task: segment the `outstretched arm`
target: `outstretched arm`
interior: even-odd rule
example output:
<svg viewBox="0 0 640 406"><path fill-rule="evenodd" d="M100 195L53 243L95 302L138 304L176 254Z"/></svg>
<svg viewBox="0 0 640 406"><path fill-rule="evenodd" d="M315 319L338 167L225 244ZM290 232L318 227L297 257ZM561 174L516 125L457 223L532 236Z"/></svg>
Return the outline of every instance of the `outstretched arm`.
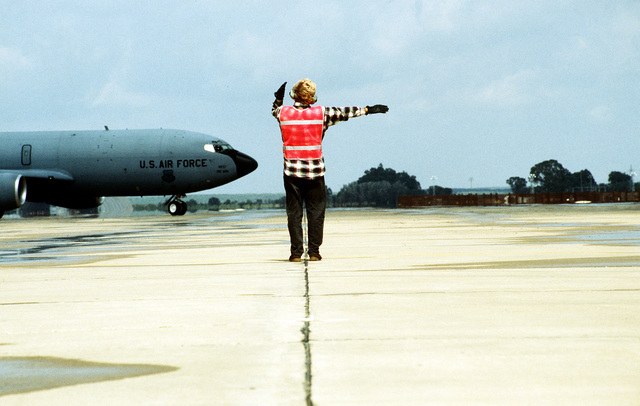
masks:
<svg viewBox="0 0 640 406"><path fill-rule="evenodd" d="M285 89L287 82L284 82L278 90L274 93L275 99L273 103L272 110L272 114L277 117L277 109L283 105L283 102Z"/></svg>
<svg viewBox="0 0 640 406"><path fill-rule="evenodd" d="M372 106L368 106L363 108L357 107L345 107L341 108L333 107L325 107L325 128L336 124L341 121L346 121L354 117L358 117L369 114L384 113L388 112L388 107L384 105L376 105Z"/></svg>

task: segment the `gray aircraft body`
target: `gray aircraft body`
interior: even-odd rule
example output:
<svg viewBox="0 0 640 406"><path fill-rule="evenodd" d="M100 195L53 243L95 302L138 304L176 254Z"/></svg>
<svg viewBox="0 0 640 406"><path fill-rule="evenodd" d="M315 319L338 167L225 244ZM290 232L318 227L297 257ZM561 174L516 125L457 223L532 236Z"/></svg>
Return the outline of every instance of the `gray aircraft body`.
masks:
<svg viewBox="0 0 640 406"><path fill-rule="evenodd" d="M180 130L107 130L97 131L5 132L0 134L0 217L7 211L19 208L27 201L47 203L58 206L78 209L93 208L102 204L105 196L134 196L165 195L172 196L167 203L168 211L173 215L183 215L187 209L186 204L181 200L186 194L216 187L228 183L248 174L256 169L258 164L253 158L234 149L224 140L204 134Z"/></svg>

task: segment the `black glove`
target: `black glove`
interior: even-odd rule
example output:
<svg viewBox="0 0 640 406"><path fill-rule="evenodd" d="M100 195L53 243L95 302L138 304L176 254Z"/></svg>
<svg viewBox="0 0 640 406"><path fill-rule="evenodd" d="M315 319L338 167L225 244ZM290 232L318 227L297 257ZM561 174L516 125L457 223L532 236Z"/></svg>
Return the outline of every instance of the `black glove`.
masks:
<svg viewBox="0 0 640 406"><path fill-rule="evenodd" d="M378 105L380 104L372 106L367 106L367 114L370 114L385 113L389 110L388 106L384 105Z"/></svg>
<svg viewBox="0 0 640 406"><path fill-rule="evenodd" d="M285 89L287 82L284 82L281 86L274 94L276 100L283 100L284 98Z"/></svg>

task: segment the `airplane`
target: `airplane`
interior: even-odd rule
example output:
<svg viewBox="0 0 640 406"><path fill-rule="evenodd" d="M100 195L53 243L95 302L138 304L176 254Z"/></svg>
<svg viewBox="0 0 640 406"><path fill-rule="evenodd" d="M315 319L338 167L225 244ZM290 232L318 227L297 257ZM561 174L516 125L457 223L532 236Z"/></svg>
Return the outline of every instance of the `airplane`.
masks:
<svg viewBox="0 0 640 406"><path fill-rule="evenodd" d="M233 181L254 171L259 166L253 158L232 148L225 140L205 134L181 130L163 129L135 130L110 130L106 125L104 130L74 131L0 132L0 219L5 212L19 208L26 202L42 202L57 206L74 209L85 209L99 207L107 196L142 196L159 195L172 196L167 202L168 211L172 216L185 215L188 205L182 200L187 194L216 187Z"/></svg>

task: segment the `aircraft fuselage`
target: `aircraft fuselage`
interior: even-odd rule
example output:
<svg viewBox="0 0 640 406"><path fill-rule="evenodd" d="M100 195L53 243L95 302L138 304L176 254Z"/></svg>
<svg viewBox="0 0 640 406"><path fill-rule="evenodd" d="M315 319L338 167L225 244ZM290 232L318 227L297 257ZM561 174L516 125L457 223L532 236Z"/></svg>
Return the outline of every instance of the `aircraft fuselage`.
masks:
<svg viewBox="0 0 640 406"><path fill-rule="evenodd" d="M223 140L204 134L179 130L158 130L57 131L53 132L26 132L0 133L0 182L0 193L6 194L15 176L24 177L26 181L26 200L45 202L66 207L74 207L74 203L88 201L75 206L91 206L92 199L109 196L182 195L223 185L256 170L257 164L251 157L235 150ZM7 200L11 201L10 196L0 197L0 203ZM12 207L0 207L1 211Z"/></svg>

